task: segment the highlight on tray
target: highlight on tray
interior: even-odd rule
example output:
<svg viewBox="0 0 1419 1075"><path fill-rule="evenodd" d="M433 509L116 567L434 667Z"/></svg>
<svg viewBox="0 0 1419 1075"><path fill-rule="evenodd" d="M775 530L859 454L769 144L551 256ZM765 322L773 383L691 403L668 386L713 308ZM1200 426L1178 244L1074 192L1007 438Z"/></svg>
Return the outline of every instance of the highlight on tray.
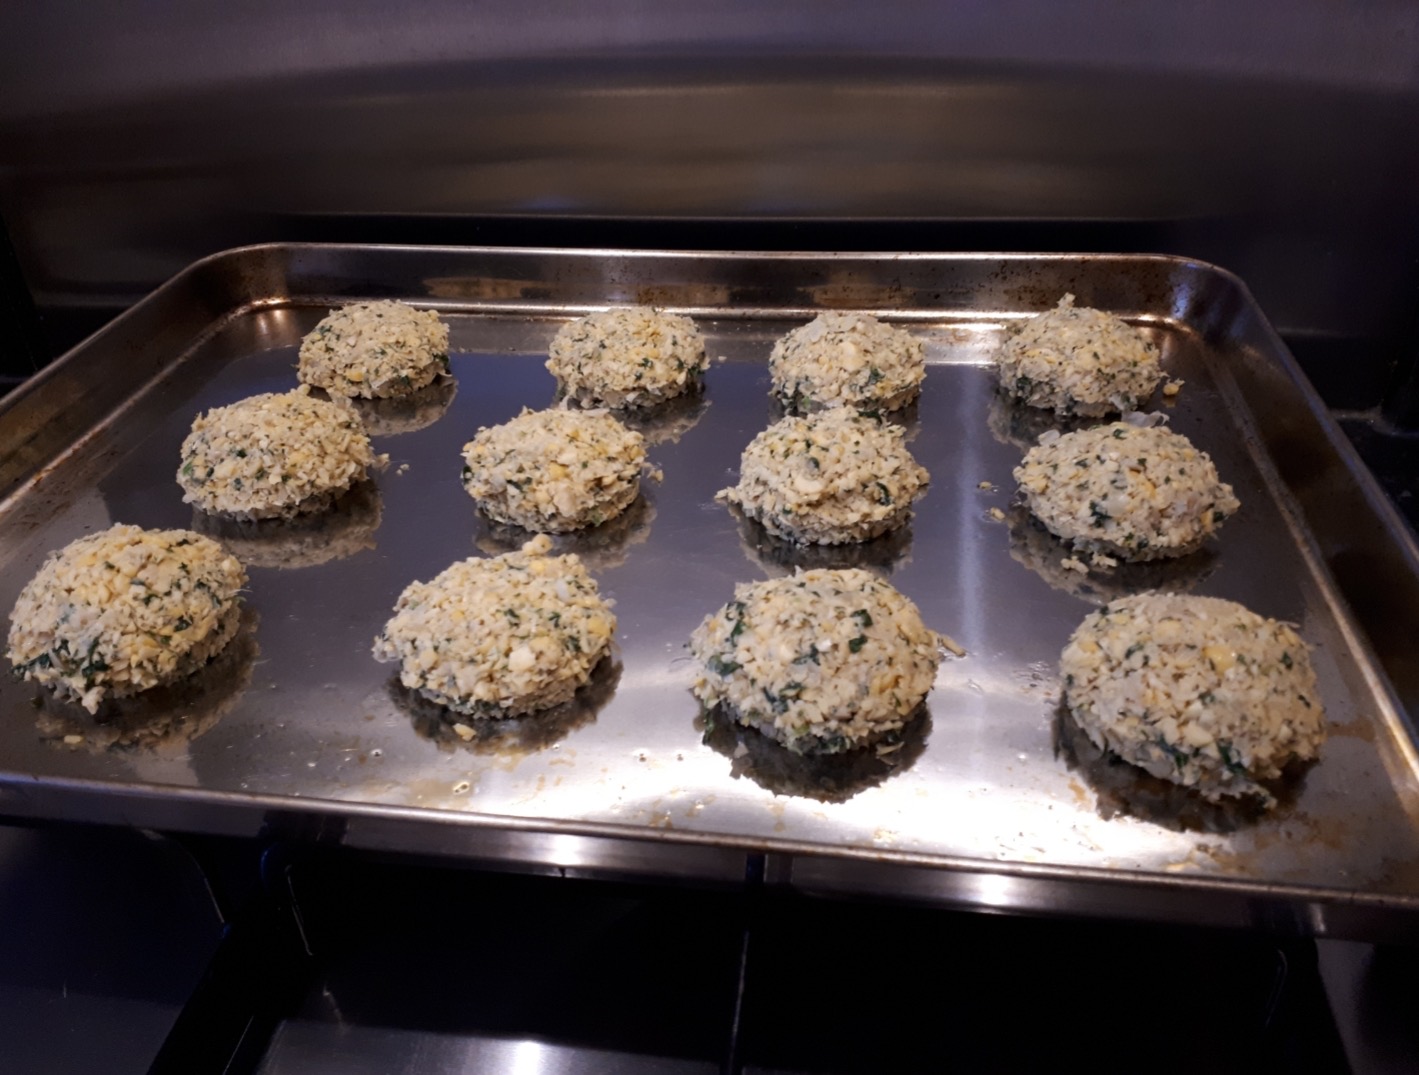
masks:
<svg viewBox="0 0 1419 1075"><path fill-rule="evenodd" d="M1061 416L1103 416L1133 411L1150 396L1163 378L1158 348L1135 328L1107 312L1075 305L1075 296L1066 293L1055 307L1029 320L1001 344L995 359L1000 388L1030 406L1052 411ZM1176 392L1172 385L1164 392Z"/></svg>
<svg viewBox="0 0 1419 1075"><path fill-rule="evenodd" d="M260 394L198 415L182 445L177 480L184 491L184 501L209 514L247 520L293 517L325 510L345 492L388 464L388 457L374 452L359 416L346 404L312 397L304 384L291 392Z"/></svg>
<svg viewBox="0 0 1419 1075"><path fill-rule="evenodd" d="M400 594L393 615L373 644L375 659L399 664L402 685L453 712L484 718L516 717L545 710L570 700L611 648L617 618L576 555L550 556L551 539L541 534L518 551L488 559L470 558L455 563L428 582L413 582Z"/></svg>
<svg viewBox="0 0 1419 1075"><path fill-rule="evenodd" d="M237 633L241 618L241 592L248 581L242 564L217 542L188 530L149 530L121 524L79 539L52 553L20 593L12 613L6 653L18 677L40 684L96 713L107 698L122 698L177 681L198 670L226 647Z"/></svg>
<svg viewBox="0 0 1419 1075"><path fill-rule="evenodd" d="M384 300L346 305L331 312L303 339L299 352L298 377L301 382L339 396L371 399L407 396L449 377L449 330L436 311L420 311L400 301Z"/></svg>
<svg viewBox="0 0 1419 1075"><path fill-rule="evenodd" d="M1212 460L1183 436L1155 423L1162 417L1136 414L1126 420L1064 434L1046 433L1013 472L1023 504L1050 531L1069 544L1088 566L1110 568L1118 561L1145 561L1184 556L1197 550L1240 506L1231 486L1221 481Z"/></svg>
<svg viewBox="0 0 1419 1075"><path fill-rule="evenodd" d="M949 639L925 627L914 604L888 583L862 569L804 571L789 577L736 586L734 599L706 618L693 633L688 646L698 666L691 689L706 710L719 707L737 722L756 729L798 754L833 754L869 747L900 731L931 690L943 649L962 653Z"/></svg>
<svg viewBox="0 0 1419 1075"><path fill-rule="evenodd" d="M1073 720L1095 745L1150 773L1196 791L1208 801L1253 795L1269 807L1276 799L1269 784L1317 757L1326 736L1325 718L1307 645L1289 625L1260 616L1237 603L1219 598L1149 592L1119 599L1088 615L1072 635L1060 658L1064 703Z"/></svg>
<svg viewBox="0 0 1419 1075"><path fill-rule="evenodd" d="M861 416L853 409L838 407L803 416L787 416L757 435L742 452L738 484L720 491L715 499L728 503L778 537L798 544L837 545L862 543L902 527L911 519L913 503L925 494L930 475L911 455L900 427Z"/></svg>
<svg viewBox="0 0 1419 1075"><path fill-rule="evenodd" d="M628 307L591 313L562 325L551 343L546 367L558 382L558 398L580 406L631 410L649 408L700 389L707 364L704 341L692 319L650 307Z"/></svg>
<svg viewBox="0 0 1419 1075"><path fill-rule="evenodd" d="M918 397L925 374L925 344L908 331L880 321L869 313L825 312L777 340L768 359L773 393L789 413L804 413L827 407L846 406L861 411L885 414L899 410Z"/></svg>
<svg viewBox="0 0 1419 1075"><path fill-rule="evenodd" d="M480 428L474 438L464 446L462 479L465 489L488 518L543 533L562 533L599 525L623 513L638 498L643 471L658 479L659 473L648 468L642 435L631 431L608 412L557 408L541 411L523 410L517 417L499 426Z"/></svg>

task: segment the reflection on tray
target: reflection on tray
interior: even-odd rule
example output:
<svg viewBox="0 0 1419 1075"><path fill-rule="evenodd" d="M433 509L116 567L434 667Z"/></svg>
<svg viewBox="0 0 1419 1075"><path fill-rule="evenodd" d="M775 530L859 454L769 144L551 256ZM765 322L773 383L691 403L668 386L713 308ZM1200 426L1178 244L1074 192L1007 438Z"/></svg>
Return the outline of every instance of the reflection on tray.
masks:
<svg viewBox="0 0 1419 1075"><path fill-rule="evenodd" d="M553 299L553 290L545 281L538 279L523 279L478 275L431 277L425 281L429 296L437 298L470 299L485 301L512 301L530 299L547 302Z"/></svg>
<svg viewBox="0 0 1419 1075"><path fill-rule="evenodd" d="M719 706L706 711L696 720L702 726L704 743L730 760L732 777L745 777L774 794L809 798L826 803L844 802L911 766L923 751L932 726L929 711L923 703L900 730L871 746L839 754L806 756L795 753L755 729L739 724Z"/></svg>
<svg viewBox="0 0 1419 1075"><path fill-rule="evenodd" d="M654 505L642 494L620 515L597 526L574 532L547 535L552 541L554 554L576 553L591 572L605 571L619 566L625 562L629 547L646 542L656 514ZM486 554L495 556L518 550L536 536L536 532L512 524L491 520L479 510L479 529L474 538L474 546Z"/></svg>
<svg viewBox="0 0 1419 1075"><path fill-rule="evenodd" d="M647 447L676 443L700 421L710 404L701 387L664 402L657 406L645 409L616 412L618 418L629 428L642 434Z"/></svg>
<svg viewBox="0 0 1419 1075"><path fill-rule="evenodd" d="M1079 773L1096 793L1098 814L1106 820L1125 814L1176 831L1226 834L1293 808L1311 763L1292 765L1280 780L1263 783L1277 800L1269 811L1260 797L1251 796L1210 801L1194 790L1153 775L1093 743L1061 701L1054 712L1053 735L1055 757L1063 759L1071 770Z"/></svg>
<svg viewBox="0 0 1419 1075"><path fill-rule="evenodd" d="M1051 430L1066 433L1116 420L1110 417L1068 417L1057 415L1053 411L1029 406L998 390L992 394L987 413L988 428L997 441L1014 446L1024 451L1035 448L1039 435Z"/></svg>
<svg viewBox="0 0 1419 1075"><path fill-rule="evenodd" d="M235 520L193 511L193 529L218 540L245 565L262 568L298 568L314 566L344 558L375 546L374 534L381 522L382 504L379 492L373 481L364 481L356 485L336 500L327 510L289 519Z"/></svg>
<svg viewBox="0 0 1419 1075"><path fill-rule="evenodd" d="M435 743L441 751L468 750L475 753L520 756L542 750L560 741L576 729L592 722L614 694L622 673L622 664L608 655L595 666L588 682L567 702L527 716L498 719L473 717L455 712L404 686L396 675L388 682L388 693L396 707L408 715L418 735Z"/></svg>
<svg viewBox="0 0 1419 1075"><path fill-rule="evenodd" d="M904 305L904 290L900 283L894 282L880 284L864 280L851 270L828 269L828 282L797 287L795 291L806 299L808 305L828 310L889 310Z"/></svg>
<svg viewBox="0 0 1419 1075"><path fill-rule="evenodd" d="M1104 603L1134 593L1150 590L1175 593L1188 593L1214 572L1218 557L1209 549L1202 549L1182 557L1135 563L1121 561L1112 568L1092 568L1088 553L1078 553L1047 529L1023 506L1015 505L1008 514L1011 557L1037 574L1052 587L1090 602ZM1067 560L1086 568L1082 570L1066 566Z"/></svg>
<svg viewBox="0 0 1419 1075"><path fill-rule="evenodd" d="M207 665L178 681L123 698L105 698L96 716L91 716L76 703L62 701L46 690L33 700L37 709L36 728L41 738L56 748L101 753L109 751L140 751L168 757L184 755L189 744L212 729L224 715L235 706L250 683L260 649L255 637L259 614L246 607L235 636Z"/></svg>
<svg viewBox="0 0 1419 1075"><path fill-rule="evenodd" d="M904 431L904 438L907 443L913 442L920 432L919 407L920 397L917 396L904 406L896 410L880 413L875 411L863 410L859 412L865 417L873 417L893 423ZM810 413L817 408L812 407L804 408L787 406L775 396L769 396L769 420L767 424L772 424L790 415L800 415Z"/></svg>
<svg viewBox="0 0 1419 1075"><path fill-rule="evenodd" d="M609 412L628 428L642 435L647 447L676 443L700 421L711 403L706 399L702 385L651 407L615 409Z"/></svg>
<svg viewBox="0 0 1419 1075"><path fill-rule="evenodd" d="M417 431L434 423L447 411L457 392L457 381L449 376L441 376L432 383L403 397L365 399L356 397L348 401L361 418L369 436L390 436Z"/></svg>
<svg viewBox="0 0 1419 1075"><path fill-rule="evenodd" d="M797 569L834 568L863 568L885 579L900 565L909 561L912 540L910 523L870 541L837 545L803 544L788 541L769 532L758 522L745 516L732 504L729 509L739 521L741 547L748 558L762 567L770 577L788 576Z"/></svg>

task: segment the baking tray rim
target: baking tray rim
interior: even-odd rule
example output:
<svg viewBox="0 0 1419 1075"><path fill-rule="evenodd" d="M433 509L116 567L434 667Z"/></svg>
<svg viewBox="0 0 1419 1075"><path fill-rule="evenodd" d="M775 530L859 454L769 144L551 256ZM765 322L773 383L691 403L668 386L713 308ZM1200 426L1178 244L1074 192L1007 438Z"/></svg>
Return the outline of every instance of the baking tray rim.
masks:
<svg viewBox="0 0 1419 1075"><path fill-rule="evenodd" d="M1253 881L1242 878L1126 871L1094 866L1069 866L1009 860L992 861L953 854L822 844L777 837L756 837L593 821L563 820L526 815L500 815L417 806L284 796L265 792L242 793L174 786L132 784L115 786L104 781L64 777L45 781L53 790L97 793L121 799L177 800L195 806L261 807L269 820L301 812L342 819L373 819L536 835L568 835L651 844L685 844L704 848L934 868L977 874L1004 874L1026 878L1140 883L1153 887L1188 890L1223 888L1240 893L1264 895L1282 892L1310 899L1385 906L1397 905L1419 910L1419 895L1352 891L1324 886ZM0 790L17 791L23 786L12 774L0 772Z"/></svg>

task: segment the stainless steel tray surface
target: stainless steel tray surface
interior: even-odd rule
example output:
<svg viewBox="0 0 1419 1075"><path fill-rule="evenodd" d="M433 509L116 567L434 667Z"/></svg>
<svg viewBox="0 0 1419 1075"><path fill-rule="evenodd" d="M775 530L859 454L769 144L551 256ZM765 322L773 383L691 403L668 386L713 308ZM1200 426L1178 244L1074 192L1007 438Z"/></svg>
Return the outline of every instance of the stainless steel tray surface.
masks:
<svg viewBox="0 0 1419 1075"><path fill-rule="evenodd" d="M0 507L0 603L6 610L48 551L118 520L155 528L193 525L174 479L179 445L196 413L255 393L293 388L297 344L334 302L391 295L443 310L451 326L456 391L431 425L374 439L392 461L371 496L318 530L260 536L262 566L251 566L246 642L183 691L168 692L103 726L7 677L0 686L0 809L17 814L238 832L303 820L350 843L587 870L608 863L653 874L736 875L747 857L768 852L771 880L999 907L1093 911L1353 934L1410 929L1419 905L1419 769L1404 709L1325 567L1325 541L1266 436L1279 414L1303 431L1326 422L1242 286L1219 270L1174 259L683 255L268 246L233 252L194 267L8 403L0 436L11 493ZM774 339L824 307L871 309L925 339L930 372L909 422L913 451L932 477L908 535L839 557L883 572L968 653L943 664L921 725L895 758L805 763L742 733L703 734L684 642L739 583L820 562L745 528L712 496L733 481L741 448L773 418L765 360ZM570 708L459 738L430 707L412 703L369 650L401 589L463 557L500 553L524 539L483 523L460 485L460 448L477 429L554 400L545 347L561 321L600 305L655 301L696 316L713 360L702 399L648 427L651 460L665 473L621 524L555 542L582 555L619 615L616 660ZM1298 625L1313 650L1331 733L1321 758L1267 815L1201 803L1101 758L1058 718L1057 655L1078 620L1120 588L1158 585L1226 597ZM996 403L987 360L1008 325L1048 306L1065 290L1136 321L1162 346L1166 371L1187 383L1175 402L1157 407L1213 458L1244 504L1206 556L1084 580L1011 509L1012 473L1034 428ZM1413 556L1401 529L1371 536L1381 558ZM1366 492L1368 477L1342 453L1348 487ZM1312 433L1312 452L1335 447Z"/></svg>

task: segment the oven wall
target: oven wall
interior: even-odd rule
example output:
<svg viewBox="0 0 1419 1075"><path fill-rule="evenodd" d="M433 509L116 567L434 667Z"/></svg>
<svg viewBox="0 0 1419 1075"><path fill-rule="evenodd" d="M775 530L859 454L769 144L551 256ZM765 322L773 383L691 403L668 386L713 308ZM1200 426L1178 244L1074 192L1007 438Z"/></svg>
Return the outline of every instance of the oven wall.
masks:
<svg viewBox="0 0 1419 1075"><path fill-rule="evenodd" d="M1406 1L1204 0L1145 6L1121 0L855 3L842 0L702 3L388 0L232 0L220 6L157 0L108 5L55 0L0 6L0 213L13 245L14 269L46 319L86 312L97 323L197 257L231 245L277 239L482 242L627 241L702 246L1121 250L1177 253L1219 262L1245 278L1336 404L1365 407L1409 369L1419 280L1419 7Z"/></svg>

